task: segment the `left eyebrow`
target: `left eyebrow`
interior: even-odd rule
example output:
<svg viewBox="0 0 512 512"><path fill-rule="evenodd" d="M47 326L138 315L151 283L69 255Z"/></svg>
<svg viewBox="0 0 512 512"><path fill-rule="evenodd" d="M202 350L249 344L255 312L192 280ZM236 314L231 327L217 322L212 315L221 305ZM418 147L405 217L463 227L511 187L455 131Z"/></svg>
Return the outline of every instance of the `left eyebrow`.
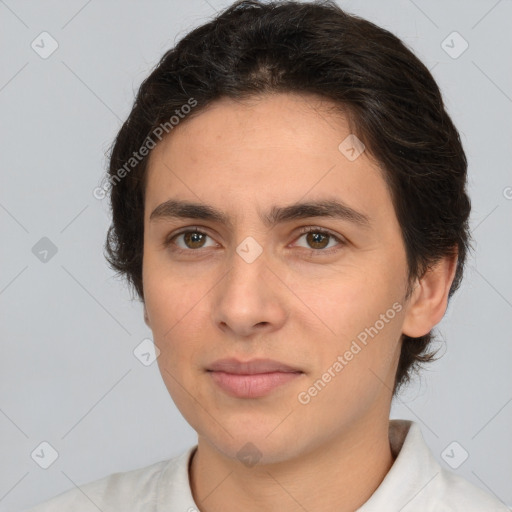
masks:
<svg viewBox="0 0 512 512"><path fill-rule="evenodd" d="M282 207L273 206L268 214L263 217L264 222L268 227L272 227L278 224L292 220L305 219L315 217L323 217L347 221L363 228L371 228L371 224L369 216L350 207L339 200L329 199L302 203L296 203L288 206Z"/></svg>
<svg viewBox="0 0 512 512"><path fill-rule="evenodd" d="M350 207L338 199L325 199L314 201L297 203L286 206L273 206L267 214L259 214L263 222L269 228L288 221L318 217L344 220L366 229L372 228L369 216ZM210 205L173 199L169 199L155 208L150 215L150 221L161 219L196 219L217 222L230 228L234 227L230 217L223 212Z"/></svg>

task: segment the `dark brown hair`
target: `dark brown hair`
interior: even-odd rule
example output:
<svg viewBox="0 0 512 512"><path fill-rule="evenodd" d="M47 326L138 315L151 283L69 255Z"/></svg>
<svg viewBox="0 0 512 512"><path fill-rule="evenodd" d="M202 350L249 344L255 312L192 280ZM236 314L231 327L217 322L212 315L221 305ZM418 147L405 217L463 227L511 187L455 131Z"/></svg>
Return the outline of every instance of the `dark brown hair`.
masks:
<svg viewBox="0 0 512 512"><path fill-rule="evenodd" d="M205 24L191 31L164 55L139 89L133 108L111 147L108 177L113 222L109 229L105 246L107 260L118 275L124 276L143 302L142 272L145 172L149 151L161 137L162 127L170 134L177 120L183 122L223 96L239 100L268 93L295 93L314 94L336 104L347 116L353 131L365 145L368 152L380 165L390 192L406 249L410 283L443 257L458 254L456 274L448 297L460 286L467 250L471 247L468 223L470 203L466 190L467 161L458 133L445 109L440 90L428 69L396 36L370 22L345 12L333 1L311 3L290 1L266 2L244 0L236 2ZM434 338L432 332L417 338L402 335L402 346L393 393L397 392L424 363L434 360L437 353L427 351Z"/></svg>

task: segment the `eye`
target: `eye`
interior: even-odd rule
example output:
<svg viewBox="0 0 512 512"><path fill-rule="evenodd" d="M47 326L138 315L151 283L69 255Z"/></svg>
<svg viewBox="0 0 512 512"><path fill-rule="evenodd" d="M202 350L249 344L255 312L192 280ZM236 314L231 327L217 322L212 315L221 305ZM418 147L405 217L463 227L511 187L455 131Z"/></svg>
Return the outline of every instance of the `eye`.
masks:
<svg viewBox="0 0 512 512"><path fill-rule="evenodd" d="M214 241L211 245L206 245L206 240L211 237L206 233L195 227L192 227L172 235L165 240L164 247L171 247L171 250L178 253L190 253L195 252L199 253L201 249L218 246ZM297 240L305 238L307 246L302 246L303 248L313 250L310 252L329 254L338 250L342 246L346 244L340 237L325 229L313 226L301 228L300 232L303 233Z"/></svg>
<svg viewBox="0 0 512 512"><path fill-rule="evenodd" d="M340 238L327 230L313 226L309 226L301 229L303 235L298 240L304 237L308 246L304 248L313 249L314 252L319 252L328 253L337 252L336 245L341 246L345 245L345 242ZM330 242L339 242L333 246L328 247Z"/></svg>
<svg viewBox="0 0 512 512"><path fill-rule="evenodd" d="M173 235L166 240L164 244L166 247L173 245L177 247L171 249L177 252L189 252L206 247L205 242L209 235L195 228L188 229ZM181 240L183 245L175 242L177 240ZM213 247L217 244L213 243Z"/></svg>

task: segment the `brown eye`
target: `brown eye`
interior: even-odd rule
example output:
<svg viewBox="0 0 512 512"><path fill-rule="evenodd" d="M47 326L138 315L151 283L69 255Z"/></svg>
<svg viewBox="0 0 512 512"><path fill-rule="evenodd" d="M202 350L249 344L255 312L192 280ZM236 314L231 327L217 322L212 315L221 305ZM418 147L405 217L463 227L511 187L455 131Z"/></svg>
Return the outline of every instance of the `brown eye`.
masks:
<svg viewBox="0 0 512 512"><path fill-rule="evenodd" d="M324 228L320 228L315 226L308 226L299 230L303 233L294 244L309 250L311 254L326 255L334 253L340 250L346 243L342 237L328 231ZM304 239L305 245L298 243L301 239Z"/></svg>
<svg viewBox="0 0 512 512"><path fill-rule="evenodd" d="M165 244L166 247L170 247L171 250L177 252L197 252L201 249L209 247L214 247L215 243L212 241L209 245L205 245L207 240L210 236L203 232L196 230L198 229L193 230L189 229L176 234L168 238Z"/></svg>
<svg viewBox="0 0 512 512"><path fill-rule="evenodd" d="M315 251L321 254L324 253L328 254L337 251L340 247L344 245L344 241L332 233L324 229L312 227L306 227L301 230L303 234L298 240L305 238L306 246L302 245L301 247Z"/></svg>
<svg viewBox="0 0 512 512"><path fill-rule="evenodd" d="M330 235L326 235L321 233L315 232L311 232L306 234L306 239L308 244L314 249L323 249L328 246Z"/></svg>
<svg viewBox="0 0 512 512"><path fill-rule="evenodd" d="M195 249L200 248L203 246L206 236L208 236L203 233L197 232L186 232L182 234L186 246L191 249Z"/></svg>

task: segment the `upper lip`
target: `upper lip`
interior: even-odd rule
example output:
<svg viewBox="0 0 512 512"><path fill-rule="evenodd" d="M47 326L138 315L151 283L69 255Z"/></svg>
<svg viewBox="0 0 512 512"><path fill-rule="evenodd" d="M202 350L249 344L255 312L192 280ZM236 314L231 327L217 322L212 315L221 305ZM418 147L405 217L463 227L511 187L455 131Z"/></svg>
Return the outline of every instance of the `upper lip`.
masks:
<svg viewBox="0 0 512 512"><path fill-rule="evenodd" d="M301 370L292 367L281 362L269 359L254 359L243 362L233 358L219 359L207 367L207 371L217 371L235 374L258 374L274 372L301 372Z"/></svg>

